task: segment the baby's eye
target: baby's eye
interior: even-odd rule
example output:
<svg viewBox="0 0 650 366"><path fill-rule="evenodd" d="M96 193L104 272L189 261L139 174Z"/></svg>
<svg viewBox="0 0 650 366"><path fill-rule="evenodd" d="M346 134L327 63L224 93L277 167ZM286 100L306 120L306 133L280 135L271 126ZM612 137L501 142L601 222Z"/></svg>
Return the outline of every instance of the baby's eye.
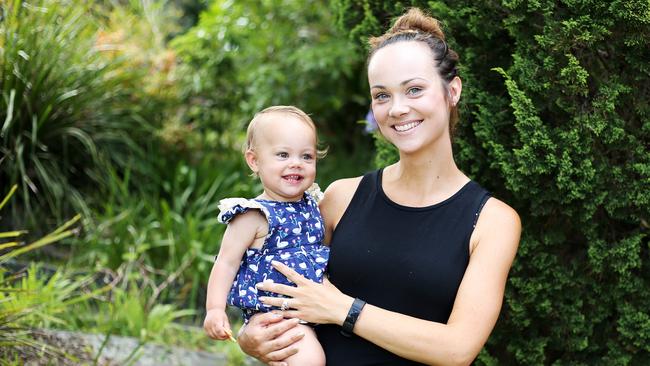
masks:
<svg viewBox="0 0 650 366"><path fill-rule="evenodd" d="M303 159L306 160L310 161L314 159L314 156L312 154L306 153L307 154L303 154Z"/></svg>
<svg viewBox="0 0 650 366"><path fill-rule="evenodd" d="M422 88L418 87L412 87L407 90L407 95L412 96L414 96L419 94L422 92Z"/></svg>
<svg viewBox="0 0 650 366"><path fill-rule="evenodd" d="M280 158L285 159L289 157L289 154L286 152L280 152L276 153L276 156Z"/></svg>

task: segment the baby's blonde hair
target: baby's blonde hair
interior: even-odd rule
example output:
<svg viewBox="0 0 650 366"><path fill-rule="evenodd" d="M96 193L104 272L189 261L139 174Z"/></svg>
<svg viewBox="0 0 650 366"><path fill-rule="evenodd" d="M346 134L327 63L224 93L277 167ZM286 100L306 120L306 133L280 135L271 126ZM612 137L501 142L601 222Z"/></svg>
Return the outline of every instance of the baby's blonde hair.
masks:
<svg viewBox="0 0 650 366"><path fill-rule="evenodd" d="M317 154L317 158L322 158L326 155L327 149L318 149L319 144L320 144L315 123L313 121L304 111L294 106L289 106L280 105L268 107L257 113L250 122L247 129L247 137L246 144L244 148L245 152L249 150L253 151L255 146L257 125L258 125L263 116L273 113L290 114L305 122L314 132L316 140Z"/></svg>

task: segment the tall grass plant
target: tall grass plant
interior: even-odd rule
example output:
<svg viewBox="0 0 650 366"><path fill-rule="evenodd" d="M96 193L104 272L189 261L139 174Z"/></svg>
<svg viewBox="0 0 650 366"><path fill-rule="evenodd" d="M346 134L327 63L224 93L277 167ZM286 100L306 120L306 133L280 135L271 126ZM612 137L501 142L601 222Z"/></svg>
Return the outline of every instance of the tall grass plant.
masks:
<svg viewBox="0 0 650 366"><path fill-rule="evenodd" d="M128 266L129 276L136 278L153 290L156 301L173 302L193 308L202 308L204 301L204 288L225 227L217 221L219 199L229 196L251 196L260 191L258 183L248 175L248 171L242 161L205 159L197 165L190 165L183 161L178 162L163 175L151 178L159 189L152 192L153 185L142 191L132 189L131 174L121 176L111 171L108 191L103 195L104 199L93 218L85 222L87 228L84 237L72 244L72 260L79 265L90 265L97 269L107 268L115 271L122 266Z"/></svg>
<svg viewBox="0 0 650 366"><path fill-rule="evenodd" d="M6 225L18 225L27 216L32 223L43 222L43 218L53 217L59 222L72 211L88 211L82 190L93 186L95 177L103 175L105 165L117 162L127 163L130 155L140 149L132 140L147 125L146 121L138 120L127 106L132 83L141 78L138 70L119 69L122 59L106 59L105 54L113 51L114 45L98 42L97 34L99 23L95 3L78 0L8 0L0 4L0 155L0 181L4 187L19 184L18 199L13 202L11 220Z"/></svg>

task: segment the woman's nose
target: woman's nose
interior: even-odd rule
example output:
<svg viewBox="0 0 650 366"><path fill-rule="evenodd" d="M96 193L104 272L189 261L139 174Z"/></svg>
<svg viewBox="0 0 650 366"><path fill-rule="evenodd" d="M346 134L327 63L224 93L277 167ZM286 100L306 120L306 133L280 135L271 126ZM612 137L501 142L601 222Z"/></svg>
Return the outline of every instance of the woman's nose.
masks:
<svg viewBox="0 0 650 366"><path fill-rule="evenodd" d="M399 98L395 98L393 101L391 106L389 110L389 116L392 117L398 117L408 113L410 107Z"/></svg>

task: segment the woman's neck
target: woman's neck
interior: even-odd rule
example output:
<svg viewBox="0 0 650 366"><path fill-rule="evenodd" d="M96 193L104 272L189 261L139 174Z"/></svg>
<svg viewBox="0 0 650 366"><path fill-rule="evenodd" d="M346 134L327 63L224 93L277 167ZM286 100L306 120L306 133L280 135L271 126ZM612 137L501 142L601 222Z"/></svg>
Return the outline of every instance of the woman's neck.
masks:
<svg viewBox="0 0 650 366"><path fill-rule="evenodd" d="M470 180L455 164L450 144L437 149L432 149L414 154L400 154L400 161L384 169L383 180L383 187L385 192L397 201L415 206L432 204L454 193Z"/></svg>
<svg viewBox="0 0 650 366"><path fill-rule="evenodd" d="M399 180L412 181L423 183L429 183L433 181L454 179L460 175L464 176L457 167L454 160L452 149L451 142L447 140L442 143L438 143L430 147L411 154L400 153L400 160L395 166L396 170L395 173Z"/></svg>

